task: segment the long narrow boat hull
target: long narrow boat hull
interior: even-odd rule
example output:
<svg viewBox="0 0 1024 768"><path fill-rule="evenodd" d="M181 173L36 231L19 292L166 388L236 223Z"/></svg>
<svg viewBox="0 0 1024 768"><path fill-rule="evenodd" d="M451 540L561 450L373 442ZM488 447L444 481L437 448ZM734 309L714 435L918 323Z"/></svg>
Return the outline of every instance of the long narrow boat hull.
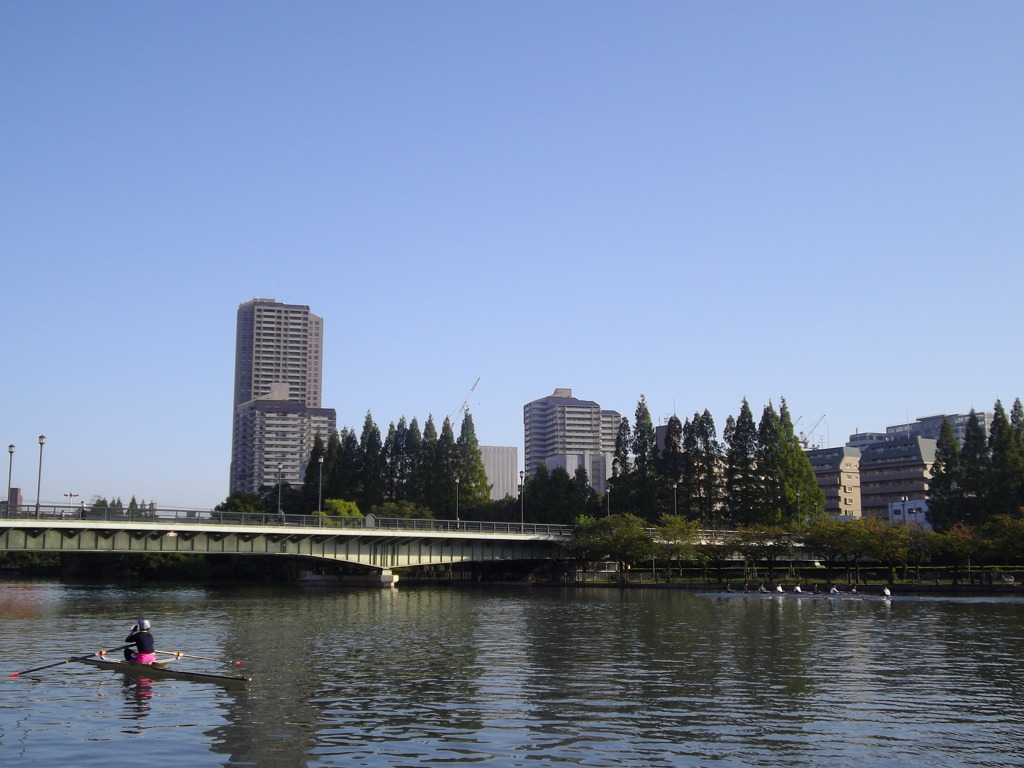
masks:
<svg viewBox="0 0 1024 768"><path fill-rule="evenodd" d="M152 678L167 678L199 682L204 682L233 687L244 686L251 678L240 676L219 675L215 674L180 670L170 668L163 664L146 665L127 662L97 659L78 659L83 663L132 676Z"/></svg>

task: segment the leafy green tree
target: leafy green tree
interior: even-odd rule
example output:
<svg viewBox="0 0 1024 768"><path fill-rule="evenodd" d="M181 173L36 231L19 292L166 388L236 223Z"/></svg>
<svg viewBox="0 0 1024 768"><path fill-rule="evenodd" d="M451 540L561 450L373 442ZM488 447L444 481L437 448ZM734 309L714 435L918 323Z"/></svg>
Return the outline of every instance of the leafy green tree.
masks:
<svg viewBox="0 0 1024 768"><path fill-rule="evenodd" d="M939 532L947 531L953 524L962 519L963 493L961 478L962 471L959 445L951 425L947 418L943 423L936 443L935 456L931 472L932 476L929 482L929 496L927 518L934 529Z"/></svg>
<svg viewBox="0 0 1024 768"><path fill-rule="evenodd" d="M783 558L791 556L792 552L793 540L789 532L780 526L776 525L757 525L739 529L738 548L745 558L753 564L763 564L767 569L767 577L769 581L773 581L775 571Z"/></svg>
<svg viewBox="0 0 1024 768"><path fill-rule="evenodd" d="M938 549L939 544L938 539L940 535L919 525L911 524L907 526L908 539L906 552L907 556L907 566L915 569L916 578L920 580L920 567L931 562Z"/></svg>
<svg viewBox="0 0 1024 768"><path fill-rule="evenodd" d="M985 529L985 544L988 551L987 558L990 562L1017 565L1024 564L1024 519L1004 514L993 516L988 522Z"/></svg>
<svg viewBox="0 0 1024 768"><path fill-rule="evenodd" d="M833 572L841 565L847 561L853 549L851 535L854 529L848 522L835 521L825 517L812 520L801 537L806 548L812 553L824 564L826 571L826 580L833 581Z"/></svg>
<svg viewBox="0 0 1024 768"><path fill-rule="evenodd" d="M889 583L895 582L895 572L896 568L907 563L910 540L910 531L904 524L892 525L886 521L869 519L870 529L873 534L868 554L872 558L885 566L888 573L887 579Z"/></svg>
<svg viewBox="0 0 1024 768"><path fill-rule="evenodd" d="M406 500L399 501L390 501L371 509L371 513L379 518L416 519L433 519L433 514L431 510L417 505L410 501Z"/></svg>
<svg viewBox="0 0 1024 768"><path fill-rule="evenodd" d="M224 512L229 512L247 514L262 514L266 512L265 506L259 495L235 491L230 493L226 500L215 507L213 511Z"/></svg>
<svg viewBox="0 0 1024 768"><path fill-rule="evenodd" d="M677 515L671 515L665 514L660 520L657 530L658 537L657 548L658 557L666 562L690 560L694 557L696 544L699 533L699 527L696 522Z"/></svg>
<svg viewBox="0 0 1024 768"><path fill-rule="evenodd" d="M632 437L633 467L631 479L633 507L636 514L651 524L658 518L658 490L659 480L657 475L658 465L657 445L654 427L645 398L642 394L636 408Z"/></svg>
<svg viewBox="0 0 1024 768"><path fill-rule="evenodd" d="M578 558L590 561L613 560L620 564L620 572L624 572L626 567L652 558L656 550L654 541L647 531L645 521L634 515L626 514L582 521L577 524L571 548Z"/></svg>
<svg viewBox="0 0 1024 768"><path fill-rule="evenodd" d="M969 569L973 557L977 555L981 549L981 543L972 527L959 520L951 526L940 538L938 553L938 558L945 564L953 567L953 584L959 584L961 580L961 570L965 565Z"/></svg>
<svg viewBox="0 0 1024 768"><path fill-rule="evenodd" d="M340 525L341 518L361 518L363 517L356 502L339 499L328 499L323 502L323 510L314 513L324 518L324 524L329 526L334 525Z"/></svg>

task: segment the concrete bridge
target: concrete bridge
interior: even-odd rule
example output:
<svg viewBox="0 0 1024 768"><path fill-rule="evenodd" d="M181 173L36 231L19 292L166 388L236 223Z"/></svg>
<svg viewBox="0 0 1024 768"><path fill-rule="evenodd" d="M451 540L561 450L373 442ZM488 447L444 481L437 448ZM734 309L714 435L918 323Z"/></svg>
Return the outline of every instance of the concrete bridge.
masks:
<svg viewBox="0 0 1024 768"><path fill-rule="evenodd" d="M451 520L366 518L327 518L316 515L271 515L179 510L74 509L69 507L28 505L3 510L0 520L0 551L280 555L349 563L371 569L373 583L389 586L398 581L393 569L416 566L470 562L553 559L565 557L565 546L572 537L572 526Z"/></svg>

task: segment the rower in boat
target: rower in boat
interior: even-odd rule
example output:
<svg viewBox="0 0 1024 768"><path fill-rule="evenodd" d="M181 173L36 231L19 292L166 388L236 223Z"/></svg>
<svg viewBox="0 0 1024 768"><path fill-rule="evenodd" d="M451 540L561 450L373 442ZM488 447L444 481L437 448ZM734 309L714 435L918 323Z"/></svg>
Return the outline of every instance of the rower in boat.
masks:
<svg viewBox="0 0 1024 768"><path fill-rule="evenodd" d="M776 590L775 588L776 593L784 593L784 590L782 585L780 581L778 584L777 582Z"/></svg>
<svg viewBox="0 0 1024 768"><path fill-rule="evenodd" d="M794 593L798 593L799 594L803 592L800 583L797 583L793 589Z"/></svg>
<svg viewBox="0 0 1024 768"><path fill-rule="evenodd" d="M136 623L124 641L135 645L134 651L130 645L124 648L124 655L125 661L138 664L151 664L156 661L155 640L150 631L151 625L148 620L140 619Z"/></svg>
<svg viewBox="0 0 1024 768"><path fill-rule="evenodd" d="M890 589L886 586L883 586L883 594L885 598L887 598L891 597L891 593Z"/></svg>
<svg viewBox="0 0 1024 768"><path fill-rule="evenodd" d="M834 583L829 591L829 593L833 595L837 595L841 593L840 592L838 588Z"/></svg>

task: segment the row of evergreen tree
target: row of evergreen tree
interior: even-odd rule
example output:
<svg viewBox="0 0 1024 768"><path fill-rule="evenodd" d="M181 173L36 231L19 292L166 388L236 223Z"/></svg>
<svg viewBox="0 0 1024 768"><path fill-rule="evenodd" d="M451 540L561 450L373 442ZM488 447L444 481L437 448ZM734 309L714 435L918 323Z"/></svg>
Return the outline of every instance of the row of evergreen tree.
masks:
<svg viewBox="0 0 1024 768"><path fill-rule="evenodd" d="M992 425L987 435L975 411L970 412L962 447L955 437L951 424L947 420L943 425L937 442L929 498L929 520L937 531L947 531L959 522L980 530L992 519L1001 516L1019 518L1024 510L1024 407L1017 397L1008 416L1000 400L994 404Z"/></svg>
<svg viewBox="0 0 1024 768"><path fill-rule="evenodd" d="M543 465L526 481L522 498L492 502L471 413L465 412L457 438L450 418L445 417L439 433L431 416L421 430L416 419L391 422L385 438L369 412L359 434L348 426L328 436L326 443L317 435L301 488L265 486L262 505L272 511L280 498L286 513L309 513L319 509L338 508L336 501L352 502L359 513L375 512L387 516L517 520L521 515L529 522L570 524L581 517L631 513L653 524L666 514L678 515L706 526L726 527L741 524L794 524L821 511L825 500L797 436L784 398L778 411L769 402L757 424L745 398L737 418L729 418L720 441L711 414L706 410L683 422L675 415L668 420L663 450L659 450L647 402L641 395L632 425L627 417L620 421L608 494L597 495L585 470L580 467L571 478L562 467L550 471Z"/></svg>
<svg viewBox="0 0 1024 768"><path fill-rule="evenodd" d="M346 427L329 435L325 442L317 435L301 488L264 487L262 501L250 500L252 508L276 509L279 496L287 513L311 513L319 509L338 508L338 499L352 504L356 513L374 512L387 517L426 517L513 521L523 516L528 522L570 524L583 517L631 514L653 525L666 514L695 521L703 527L726 528L762 525L797 526L823 513L824 497L796 431L784 397L777 410L769 401L757 422L745 397L736 416L728 416L720 439L712 416L706 409L683 421L675 414L667 420L661 449L645 398L641 394L632 420L621 418L606 495L596 493L586 471L580 467L571 477L564 469L540 467L526 482L522 497L492 502L471 413L465 412L457 438L450 417L445 417L439 432L431 415L421 431L417 419L392 422L385 437L368 411L361 432ZM1024 408L1018 398L1009 415L997 400L990 434L976 418L970 418L962 449L947 422L938 440L929 505L932 524L941 532L959 522L978 528L997 514L1019 517L1024 506ZM225 508L242 508L230 499Z"/></svg>
<svg viewBox="0 0 1024 768"><path fill-rule="evenodd" d="M633 425L623 416L617 435L610 487L608 513L633 514L653 525L666 513L699 522L702 527L722 528L743 525L796 525L822 513L825 499L808 458L798 438L784 397L777 412L771 402L764 406L759 422L755 423L748 401L743 398L738 417L729 416L720 440L711 414L706 410L682 422L675 414L666 423L663 448L659 451L655 431L645 399L642 395L636 407Z"/></svg>
<svg viewBox="0 0 1024 768"><path fill-rule="evenodd" d="M310 511L322 508L322 499L339 499L354 502L361 513L375 512L389 516L454 518L490 502L490 490L472 417L467 411L463 416L459 436L455 435L450 417L445 417L439 433L432 416L428 417L421 432L417 419L407 422L404 416L397 423L391 422L385 438L368 411L360 434L346 427L329 435L325 445L319 434L315 438L301 491L303 506ZM397 510L399 514L389 514L388 509Z"/></svg>

